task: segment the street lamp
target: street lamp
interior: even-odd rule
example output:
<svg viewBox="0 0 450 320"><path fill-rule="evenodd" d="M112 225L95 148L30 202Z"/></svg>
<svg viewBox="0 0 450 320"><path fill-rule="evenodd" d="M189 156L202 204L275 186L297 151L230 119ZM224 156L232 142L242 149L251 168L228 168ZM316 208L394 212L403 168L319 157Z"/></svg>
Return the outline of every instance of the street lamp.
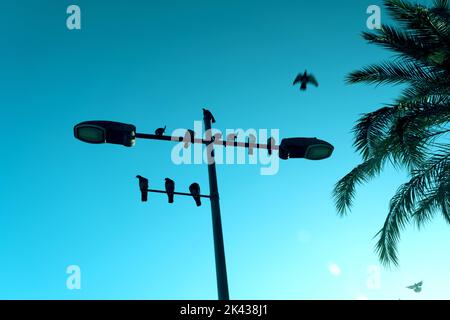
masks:
<svg viewBox="0 0 450 320"><path fill-rule="evenodd" d="M204 139L195 139L191 133L190 143L200 143L212 148L208 155L208 171L210 195L201 195L199 186L195 183L189 187L190 193L173 192L174 194L186 196L193 196L198 206L201 204L200 197L210 198L212 218L218 296L220 300L229 300L228 284L226 268L225 254L221 219L219 195L214 155L214 145L217 145L248 148L250 153L254 148L261 149L267 149L270 155L273 150L279 150L280 159L304 158L310 160L320 160L330 157L334 149L332 145L325 141L314 138L295 138L283 139L279 146L275 145L275 139L271 138L265 144L255 143L254 139L244 143L235 141L222 140L209 136ZM75 125L74 130L74 137L84 142L96 144L109 143L123 145L129 147L134 146L136 138L177 142L185 141L185 137L177 137L164 135L137 133L134 125L108 121L88 121ZM140 182L140 190L142 194L142 201L146 201L147 192L162 193L167 191L148 189L148 180L138 175ZM210 135L212 123L215 122L210 112L204 109L204 124L206 132Z"/></svg>
<svg viewBox="0 0 450 320"><path fill-rule="evenodd" d="M279 157L284 160L291 158L304 158L310 160L322 160L330 157L334 149L334 147L329 143L325 141L315 138L288 138L282 140L279 147Z"/></svg>
<svg viewBox="0 0 450 320"><path fill-rule="evenodd" d="M129 147L134 146L136 137L136 127L133 125L117 122L109 121L86 121L76 125L74 128L74 134L76 138L84 142L95 144L109 143L123 145Z"/></svg>

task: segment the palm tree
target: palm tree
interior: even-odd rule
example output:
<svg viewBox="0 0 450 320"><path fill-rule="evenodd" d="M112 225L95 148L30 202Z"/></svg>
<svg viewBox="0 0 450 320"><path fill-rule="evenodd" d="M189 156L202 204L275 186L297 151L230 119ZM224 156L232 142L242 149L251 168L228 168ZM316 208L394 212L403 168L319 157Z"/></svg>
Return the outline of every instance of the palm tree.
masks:
<svg viewBox="0 0 450 320"><path fill-rule="evenodd" d="M340 215L345 215L351 207L355 194L355 187L378 175L388 163L408 171L410 180L399 187L390 202L389 211L383 227L377 234L378 238L376 250L383 265L399 265L397 247L401 230L412 221L420 228L438 213L442 214L445 220L450 224L450 147L448 140L450 113L449 95L450 91L450 6L448 0L435 0L431 7L406 2L402 0L386 0L385 5L388 12L398 23L397 27L382 25L381 29L374 32L364 32L362 37L370 43L374 43L395 52L396 58L391 61L373 65L351 73L347 78L347 83L392 84L402 84L406 86L395 102L371 113L363 114L354 127L354 147L361 154L363 161L336 184L333 193L337 209Z"/></svg>

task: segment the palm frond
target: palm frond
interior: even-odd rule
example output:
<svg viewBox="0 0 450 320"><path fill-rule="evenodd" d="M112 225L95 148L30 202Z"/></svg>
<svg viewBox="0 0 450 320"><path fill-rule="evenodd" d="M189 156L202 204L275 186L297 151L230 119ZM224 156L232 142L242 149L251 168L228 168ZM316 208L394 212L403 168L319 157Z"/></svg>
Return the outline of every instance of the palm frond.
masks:
<svg viewBox="0 0 450 320"><path fill-rule="evenodd" d="M353 202L356 191L356 186L361 183L366 182L371 178L375 177L381 170L383 166L385 158L372 158L367 160L361 164L356 167L339 181L335 186L333 191L333 195L335 202L336 207L340 215L345 215L351 207Z"/></svg>
<svg viewBox="0 0 450 320"><path fill-rule="evenodd" d="M418 83L425 85L439 81L432 69L419 62L404 61L402 62L386 62L369 66L357 71L351 72L347 78L348 83L353 83L384 84Z"/></svg>
<svg viewBox="0 0 450 320"><path fill-rule="evenodd" d="M400 232L409 221L410 217L416 212L415 207L417 202L427 198L427 194L432 193L434 185L440 185L440 181L444 176L448 176L450 153L450 145L443 145L436 153L421 169L413 170L412 177L409 182L402 185L391 200L390 205L389 213L382 229L376 234L380 236L376 246L376 250L382 263L387 266L391 263L398 265L397 248L397 244L400 238ZM423 213L426 215L422 216L420 221L426 221L430 214L435 209L434 202L430 200L424 203Z"/></svg>
<svg viewBox="0 0 450 320"><path fill-rule="evenodd" d="M450 104L447 97L439 96L434 96L426 101L422 101L418 100L413 103L411 101L398 107L405 111L405 112L414 124L416 126L415 130L420 130L422 131L426 129L433 131L433 128L445 125L450 122Z"/></svg>
<svg viewBox="0 0 450 320"><path fill-rule="evenodd" d="M442 183L429 192L419 201L418 200L417 208L412 216L415 220L416 224L419 229L425 225L425 223L431 220L437 212L441 211L445 221L450 224L450 194L449 190L448 190L450 186L446 183Z"/></svg>
<svg viewBox="0 0 450 320"><path fill-rule="evenodd" d="M363 32L362 37L370 43L374 43L391 50L402 56L417 59L423 62L427 62L428 57L434 53L435 51L436 42L430 43L426 39L422 39L393 27L386 25L382 25L381 29L374 32Z"/></svg>
<svg viewBox="0 0 450 320"><path fill-rule="evenodd" d="M401 167L405 166L410 170L421 166L427 157L428 151L427 144L427 140L429 137L429 131L427 127L423 125L423 123L417 120L413 113L411 113L395 119L389 134L390 148L390 158L393 165L397 167Z"/></svg>
<svg viewBox="0 0 450 320"><path fill-rule="evenodd" d="M416 224L419 229L427 222L432 219L439 208L439 204L438 200L439 198L439 194L437 190L433 190L433 191L429 193L422 199L418 201L417 208L412 216L415 220Z"/></svg>
<svg viewBox="0 0 450 320"><path fill-rule="evenodd" d="M449 96L441 93L429 95L427 91L416 90L415 88L409 88L403 91L401 97L397 99L396 104L399 109L408 111L411 110L418 110L431 109L435 107L443 110L438 111L441 112L446 113L445 109L449 107ZM416 92L416 96L414 95Z"/></svg>
<svg viewBox="0 0 450 320"><path fill-rule="evenodd" d="M423 86L411 86L404 89L399 97L396 102L404 105L417 102L422 103L427 102L431 99L448 99L448 94L450 93L450 89L446 87L434 86L430 84L429 86L421 85Z"/></svg>
<svg viewBox="0 0 450 320"><path fill-rule="evenodd" d="M393 107L383 107L373 112L365 114L359 119L353 130L355 136L354 141L354 145L357 151L359 151L362 155L365 161L373 156L375 147L379 141L383 139L388 131L392 123L392 118L399 108Z"/></svg>
<svg viewBox="0 0 450 320"><path fill-rule="evenodd" d="M447 0L434 0L433 7L437 9L439 9L450 10L450 2Z"/></svg>
<svg viewBox="0 0 450 320"><path fill-rule="evenodd" d="M400 187L395 196L391 199L389 212L382 229L375 235L380 237L375 248L381 263L386 266L390 266L391 263L397 266L398 264L398 255L397 244L400 239L400 231L405 227L409 220L409 216L405 211L404 194L409 192L410 187L409 183Z"/></svg>
<svg viewBox="0 0 450 320"><path fill-rule="evenodd" d="M432 159L430 167L437 169L438 173L435 172L432 178L432 182L429 185L427 193L421 198L413 215L419 228L432 218L436 212L441 211L445 220L450 224L450 149L448 145L442 147L438 154Z"/></svg>
<svg viewBox="0 0 450 320"><path fill-rule="evenodd" d="M443 39L448 35L448 26L446 26L445 9L439 8L435 11L422 5L416 4L411 4L402 0L386 0L385 3L387 9L393 18L401 23L405 29L419 37L438 40ZM443 10L445 14L440 14Z"/></svg>
<svg viewBox="0 0 450 320"><path fill-rule="evenodd" d="M423 5L414 5L408 2L401 0L385 0L384 4L388 12L395 20L409 24L413 20L415 20L418 14L426 9Z"/></svg>
<svg viewBox="0 0 450 320"><path fill-rule="evenodd" d="M445 221L450 224L450 201L446 201L441 204L441 207L443 215ZM450 193L446 193L447 198L450 197Z"/></svg>

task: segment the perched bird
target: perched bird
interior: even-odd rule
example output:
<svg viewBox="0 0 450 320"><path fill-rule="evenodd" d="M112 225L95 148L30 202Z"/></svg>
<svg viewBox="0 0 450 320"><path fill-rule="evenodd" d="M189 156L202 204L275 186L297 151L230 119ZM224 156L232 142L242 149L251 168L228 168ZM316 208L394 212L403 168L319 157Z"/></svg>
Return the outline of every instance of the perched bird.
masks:
<svg viewBox="0 0 450 320"><path fill-rule="evenodd" d="M211 120L212 123L215 123L216 121L214 117L210 111L204 108L202 108L204 117L209 120Z"/></svg>
<svg viewBox="0 0 450 320"><path fill-rule="evenodd" d="M252 134L249 134L248 139L248 145L249 155L253 155L254 153L254 149L256 146L256 136Z"/></svg>
<svg viewBox="0 0 450 320"><path fill-rule="evenodd" d="M190 192L194 199L198 207L201 206L200 187L201 186L197 183L194 183L189 186L189 188Z"/></svg>
<svg viewBox="0 0 450 320"><path fill-rule="evenodd" d="M216 133L213 135L213 139L216 141L218 141L222 139L222 133Z"/></svg>
<svg viewBox="0 0 450 320"><path fill-rule="evenodd" d="M407 287L408 289L412 289L414 292L418 293L422 291L422 289L423 281L421 281L413 285Z"/></svg>
<svg viewBox="0 0 450 320"><path fill-rule="evenodd" d="M308 74L306 70L305 71L303 74L298 74L293 83L294 86L299 83L301 83L300 90L306 90L309 83L314 85L314 86L318 87L319 85L316 79L312 74Z"/></svg>
<svg viewBox="0 0 450 320"><path fill-rule="evenodd" d="M188 148L191 142L192 143L193 143L195 138L195 133L194 131L189 129L189 130L186 131L183 141L184 141L184 148Z"/></svg>
<svg viewBox="0 0 450 320"><path fill-rule="evenodd" d="M141 201L146 202L148 197L148 190L149 184L148 179L145 178L139 175L138 175L135 177L139 179L139 187L141 191Z"/></svg>
<svg viewBox="0 0 450 320"><path fill-rule="evenodd" d="M174 200L175 182L172 180L168 178L165 178L165 189L167 193L168 197L168 202L173 204Z"/></svg>
<svg viewBox="0 0 450 320"><path fill-rule="evenodd" d="M267 140L267 144L268 154L271 155L272 155L273 147L275 146L276 142L275 138L272 137Z"/></svg>
<svg viewBox="0 0 450 320"><path fill-rule="evenodd" d="M155 130L155 135L159 136L163 136L165 132L166 128L166 126L163 127L165 128L159 128Z"/></svg>
<svg viewBox="0 0 450 320"><path fill-rule="evenodd" d="M231 134L227 135L227 141L230 142L235 142L237 140L238 136L238 135L234 133L229 133Z"/></svg>

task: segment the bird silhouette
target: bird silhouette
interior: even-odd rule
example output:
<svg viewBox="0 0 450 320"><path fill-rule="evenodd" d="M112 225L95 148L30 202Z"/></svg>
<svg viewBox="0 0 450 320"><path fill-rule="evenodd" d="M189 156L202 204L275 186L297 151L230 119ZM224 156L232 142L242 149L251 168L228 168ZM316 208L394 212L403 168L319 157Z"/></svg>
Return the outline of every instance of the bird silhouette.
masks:
<svg viewBox="0 0 450 320"><path fill-rule="evenodd" d="M237 140L238 136L238 134L232 133L231 133L227 135L227 141L230 142L235 142Z"/></svg>
<svg viewBox="0 0 450 320"><path fill-rule="evenodd" d="M413 285L407 287L405 288L411 289L415 292L418 293L422 291L422 289L423 281L419 281L421 282L416 283Z"/></svg>
<svg viewBox="0 0 450 320"><path fill-rule="evenodd" d="M146 202L147 200L148 195L147 192L149 185L148 179L145 178L139 175L138 175L135 177L139 179L139 187L141 191L141 201Z"/></svg>
<svg viewBox="0 0 450 320"><path fill-rule="evenodd" d="M190 192L194 199L198 207L201 206L200 188L200 185L197 183L192 183L189 187Z"/></svg>
<svg viewBox="0 0 450 320"><path fill-rule="evenodd" d="M194 143L195 137L195 133L194 131L189 129L189 130L186 131L183 141L184 143L184 148L188 148L191 143Z"/></svg>
<svg viewBox="0 0 450 320"><path fill-rule="evenodd" d="M214 117L210 111L204 108L202 108L204 117L205 118L208 120L211 120L212 123L215 123L216 121Z"/></svg>
<svg viewBox="0 0 450 320"><path fill-rule="evenodd" d="M172 180L168 178L165 178L165 189L167 193L168 197L168 202L173 204L174 200L175 182Z"/></svg>
<svg viewBox="0 0 450 320"><path fill-rule="evenodd" d="M155 130L155 135L159 136L163 136L165 132L166 128L166 126L163 127L165 128L159 128Z"/></svg>
<svg viewBox="0 0 450 320"><path fill-rule="evenodd" d="M310 84L312 84L317 87L319 86L319 84L316 79L312 74L308 74L306 70L305 71L303 74L298 74L293 83L294 86L299 83L301 83L300 90L304 91L305 90L307 89L307 85Z"/></svg>
<svg viewBox="0 0 450 320"><path fill-rule="evenodd" d="M222 139L222 133L216 133L213 135L213 139L216 141L218 141Z"/></svg>
<svg viewBox="0 0 450 320"><path fill-rule="evenodd" d="M256 146L256 136L252 134L249 134L248 139L248 147L249 155L253 155L254 153L254 149Z"/></svg>
<svg viewBox="0 0 450 320"><path fill-rule="evenodd" d="M276 142L275 138L272 137L267 140L267 146L268 154L271 155L272 155L272 152L274 147L276 143Z"/></svg>

